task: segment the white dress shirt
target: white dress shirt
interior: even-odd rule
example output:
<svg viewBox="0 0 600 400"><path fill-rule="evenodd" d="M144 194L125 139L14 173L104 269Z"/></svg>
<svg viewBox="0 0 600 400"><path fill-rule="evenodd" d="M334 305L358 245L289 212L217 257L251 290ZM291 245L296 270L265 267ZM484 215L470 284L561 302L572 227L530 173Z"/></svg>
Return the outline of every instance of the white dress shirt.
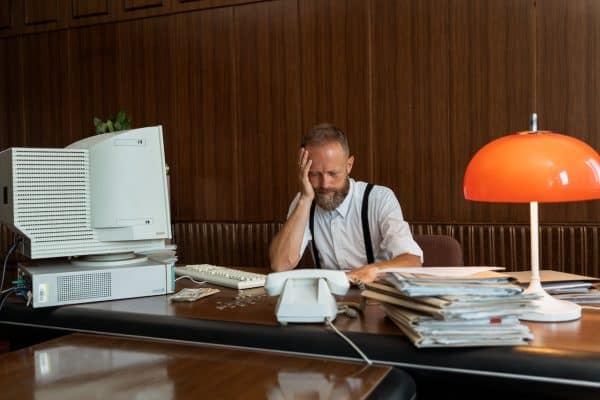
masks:
<svg viewBox="0 0 600 400"><path fill-rule="evenodd" d="M326 211L316 205L314 216L314 231L316 239L316 246L320 257L321 267L328 269L342 269L347 270L367 265L367 260L363 234L361 214L362 202L367 183L351 180L348 194L344 200L335 210ZM418 256L423 260L423 252L412 237L408 223L404 220L400 205L393 191L387 187L375 185L369 196L368 218L374 256L376 262L386 261L406 253ZM300 250L300 256L304 253L308 243L312 238L309 227L309 222L307 222ZM291 204L288 214L288 218L295 208L300 197L299 192Z"/></svg>

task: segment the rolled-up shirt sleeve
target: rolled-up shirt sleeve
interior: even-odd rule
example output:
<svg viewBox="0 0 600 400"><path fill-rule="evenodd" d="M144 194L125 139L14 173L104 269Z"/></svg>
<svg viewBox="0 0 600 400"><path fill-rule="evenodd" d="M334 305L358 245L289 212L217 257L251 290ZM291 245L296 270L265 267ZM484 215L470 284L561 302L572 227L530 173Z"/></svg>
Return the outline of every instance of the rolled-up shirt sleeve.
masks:
<svg viewBox="0 0 600 400"><path fill-rule="evenodd" d="M392 190L383 186L382 201L377 202L377 214L382 240L380 246L380 250L389 254L391 259L403 254L411 254L419 257L422 264L423 260L423 254L422 250L412 237L409 225L404 219L400 204Z"/></svg>

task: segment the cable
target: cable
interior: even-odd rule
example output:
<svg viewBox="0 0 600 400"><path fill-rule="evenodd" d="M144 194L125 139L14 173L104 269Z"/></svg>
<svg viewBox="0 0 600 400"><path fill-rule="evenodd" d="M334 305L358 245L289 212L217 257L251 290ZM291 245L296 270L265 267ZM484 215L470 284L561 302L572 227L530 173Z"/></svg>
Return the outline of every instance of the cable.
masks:
<svg viewBox="0 0 600 400"><path fill-rule="evenodd" d="M338 311L337 314L343 314L350 318L357 318L358 316L358 311L355 309L348 306L341 306L343 307L338 307Z"/></svg>
<svg viewBox="0 0 600 400"><path fill-rule="evenodd" d="M5 275L8 259L10 255L16 248L21 241L23 239L19 238L16 238L15 240L9 249L8 249L4 259L2 274L2 276L0 282L0 291L3 287L4 283Z"/></svg>
<svg viewBox="0 0 600 400"><path fill-rule="evenodd" d="M325 322L340 336L348 343L349 343L354 350L363 358L368 365L372 365L372 362L358 347L346 336L334 326L329 318L326 318Z"/></svg>
<svg viewBox="0 0 600 400"><path fill-rule="evenodd" d="M191 280L192 281L197 284L204 284L208 282L204 281L197 281L190 276L187 275L183 275L175 279L175 282L181 279L182 279L186 278Z"/></svg>
<svg viewBox="0 0 600 400"><path fill-rule="evenodd" d="M0 302L0 312L7 298L10 296L11 292L13 292L18 288L12 287L2 291L0 296L3 296L1 301Z"/></svg>

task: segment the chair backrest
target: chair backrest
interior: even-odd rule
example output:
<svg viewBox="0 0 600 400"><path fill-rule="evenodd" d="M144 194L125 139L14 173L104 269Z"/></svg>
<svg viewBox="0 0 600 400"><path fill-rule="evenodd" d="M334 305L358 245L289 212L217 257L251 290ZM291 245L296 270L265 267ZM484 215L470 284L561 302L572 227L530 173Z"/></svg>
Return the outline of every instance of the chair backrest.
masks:
<svg viewBox="0 0 600 400"><path fill-rule="evenodd" d="M443 235L413 235L414 239L421 248L423 250L424 260L423 266L460 266L464 265L463 253L461 245L457 240L449 236Z"/></svg>

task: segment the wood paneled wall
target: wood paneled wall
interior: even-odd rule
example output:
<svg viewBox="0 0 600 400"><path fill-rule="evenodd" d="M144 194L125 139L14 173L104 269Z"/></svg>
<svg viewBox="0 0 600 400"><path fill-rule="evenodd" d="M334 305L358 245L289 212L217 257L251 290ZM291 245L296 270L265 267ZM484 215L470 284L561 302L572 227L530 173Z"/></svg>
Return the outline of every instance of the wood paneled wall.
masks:
<svg viewBox="0 0 600 400"><path fill-rule="evenodd" d="M541 128L568 133L600 149L600 0L276 0L272 1L206 0L187 1L177 0L56 0L45 2L12 0L0 2L0 146L63 146L93 133L92 119L127 109L135 126L163 124L167 157L171 172L173 221L282 221L296 189L294 166L300 137L313 123L330 120L347 132L356 161L354 177L390 186L397 193L408 221L424 223L526 223L528 206L472 203L462 197L462 177L469 159L482 145L499 136L529 128L529 113L537 110ZM541 223L600 223L600 201L541 206Z"/></svg>

